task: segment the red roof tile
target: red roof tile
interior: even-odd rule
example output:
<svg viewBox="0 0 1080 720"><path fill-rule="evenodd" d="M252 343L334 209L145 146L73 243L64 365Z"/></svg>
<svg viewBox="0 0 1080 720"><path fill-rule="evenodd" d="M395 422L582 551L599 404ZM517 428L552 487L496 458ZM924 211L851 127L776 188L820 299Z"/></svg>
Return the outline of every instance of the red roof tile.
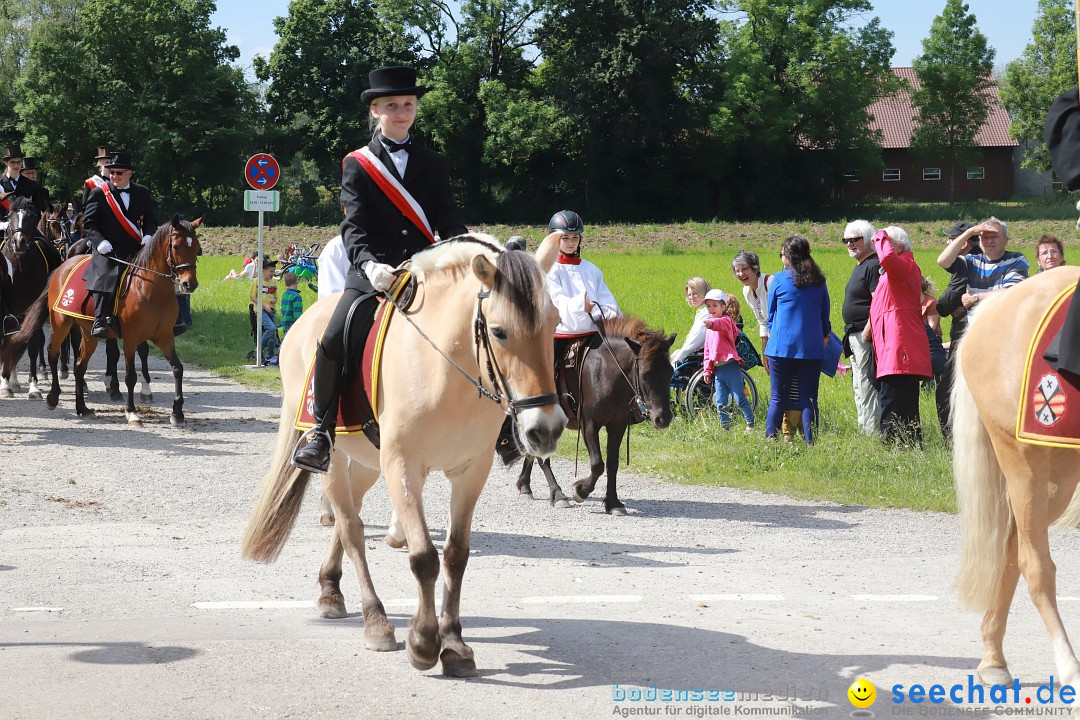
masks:
<svg viewBox="0 0 1080 720"><path fill-rule="evenodd" d="M883 131L882 149L910 148L911 137L914 130L916 112L912 104L911 95L906 91L901 91L894 96L877 100L869 109L872 117L870 128ZM1017 141L1009 137L1010 119L999 98L997 86L993 84L990 89L991 101L987 121L976 135L975 144L979 147L1012 147L1018 145ZM891 69L895 75L908 81L915 90L921 85L912 67L895 67Z"/></svg>

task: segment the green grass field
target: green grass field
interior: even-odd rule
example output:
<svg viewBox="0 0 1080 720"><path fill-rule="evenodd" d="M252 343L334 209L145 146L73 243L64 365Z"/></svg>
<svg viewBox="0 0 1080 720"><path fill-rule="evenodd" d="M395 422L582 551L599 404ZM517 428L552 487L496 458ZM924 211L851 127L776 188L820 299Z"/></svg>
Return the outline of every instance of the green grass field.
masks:
<svg viewBox="0 0 1080 720"><path fill-rule="evenodd" d="M751 370L762 396L758 411L758 432L751 436L721 429L716 418L694 419L679 417L668 431L656 431L639 425L633 429L630 468L682 482L736 486L806 498L827 499L847 504L952 511L954 507L949 451L941 440L932 393L923 391L921 404L925 450L888 450L857 431L851 378L822 378L820 397L822 422L816 446L767 442L763 437L769 383L762 368ZM584 253L601 267L624 312L640 315L652 326L683 335L694 315L683 299L684 281L693 274L705 276L714 286L741 298L741 286L730 273L730 259L739 248L752 249L761 256L763 271L773 273L780 269L779 246L786 233L802 230L813 238L814 255L829 280L833 327L842 333L841 308L843 289L854 265L838 241L843 224L807 225L792 222L791 227L762 224L708 245L701 241L705 228L695 228L695 242L641 243L649 249L632 252L620 243L607 244L605 249L590 248L587 235ZM279 390L280 376L276 367L257 371L245 369L247 351L254 349L248 322L247 282L221 280L231 268L240 268L241 256L205 256L199 262L200 289L192 297L195 325L178 343L183 360L258 388ZM934 263L941 246L938 223L927 223L917 231L915 256L921 268L943 289L949 277ZM1031 223L1025 238L1016 238L1010 246L1030 252L1036 234L1061 222ZM576 433L567 432L560 448L564 457L574 457ZM745 311L746 333L757 342L757 327L751 313ZM301 285L306 308L315 301L314 293ZM624 484L620 495L634 498L633 484ZM681 226L664 226L661 235L671 237ZM582 474L589 464L582 446ZM641 226L627 231L647 233Z"/></svg>

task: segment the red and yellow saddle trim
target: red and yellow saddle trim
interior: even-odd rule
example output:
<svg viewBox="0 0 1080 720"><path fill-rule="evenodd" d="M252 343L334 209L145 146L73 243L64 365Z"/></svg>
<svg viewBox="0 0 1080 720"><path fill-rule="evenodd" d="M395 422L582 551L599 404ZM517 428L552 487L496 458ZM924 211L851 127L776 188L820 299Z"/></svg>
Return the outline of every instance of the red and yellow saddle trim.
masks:
<svg viewBox="0 0 1080 720"><path fill-rule="evenodd" d="M383 346L396 307L382 299L374 319L373 326L364 345L358 382L353 382L349 388L343 388L336 426L336 434L352 434L362 432L362 425L365 420L352 411L354 407L350 400L359 392L367 394L376 423L378 419L377 401ZM313 353L309 361L304 384L304 395L298 406L293 426L296 430L307 431L315 426L314 409L314 372L315 358ZM396 303L410 282L412 273L404 271L389 292Z"/></svg>
<svg viewBox="0 0 1080 720"><path fill-rule="evenodd" d="M90 254L78 258L68 273L63 279L60 292L51 309L59 314L86 320L94 320L94 302L93 295L87 290L84 275L91 258ZM113 315L118 315L121 293L117 291L114 298ZM126 277L131 268L126 266L120 277L117 287L122 287Z"/></svg>
<svg viewBox="0 0 1080 720"><path fill-rule="evenodd" d="M1029 345L1022 382L1016 429L1016 439L1025 443L1049 447L1080 448L1080 413L1069 408L1080 402L1080 391L1060 376L1043 358L1043 354L1064 323L1069 304L1073 299L1076 285L1068 285L1051 303L1040 319Z"/></svg>

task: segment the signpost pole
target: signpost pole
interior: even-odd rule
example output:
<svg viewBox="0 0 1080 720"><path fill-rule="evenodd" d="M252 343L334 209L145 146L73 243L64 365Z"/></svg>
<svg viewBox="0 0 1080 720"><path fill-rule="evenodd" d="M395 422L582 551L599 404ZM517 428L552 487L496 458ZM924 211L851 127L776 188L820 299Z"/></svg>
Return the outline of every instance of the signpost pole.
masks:
<svg viewBox="0 0 1080 720"><path fill-rule="evenodd" d="M256 310L256 324L255 328L256 342L256 368L264 367L262 352L262 322L263 274L262 269L264 254L263 240L264 210L258 210L258 230L257 239L258 255L255 267L255 274L257 279Z"/></svg>

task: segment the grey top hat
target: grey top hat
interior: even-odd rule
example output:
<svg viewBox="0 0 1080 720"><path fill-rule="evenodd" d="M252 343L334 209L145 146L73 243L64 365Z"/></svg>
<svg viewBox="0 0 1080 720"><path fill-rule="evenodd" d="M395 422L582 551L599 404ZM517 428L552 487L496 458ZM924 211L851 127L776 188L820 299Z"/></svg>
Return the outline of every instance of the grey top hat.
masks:
<svg viewBox="0 0 1080 720"><path fill-rule="evenodd" d="M369 80L370 88L362 92L361 99L363 103L369 104L375 99L382 97L404 95L414 95L418 98L427 92L428 88L416 85L416 72L414 68L397 66L372 70L369 74Z"/></svg>
<svg viewBox="0 0 1080 720"><path fill-rule="evenodd" d="M112 146L107 145L105 146L98 146L97 153L95 160L110 160L114 151Z"/></svg>

